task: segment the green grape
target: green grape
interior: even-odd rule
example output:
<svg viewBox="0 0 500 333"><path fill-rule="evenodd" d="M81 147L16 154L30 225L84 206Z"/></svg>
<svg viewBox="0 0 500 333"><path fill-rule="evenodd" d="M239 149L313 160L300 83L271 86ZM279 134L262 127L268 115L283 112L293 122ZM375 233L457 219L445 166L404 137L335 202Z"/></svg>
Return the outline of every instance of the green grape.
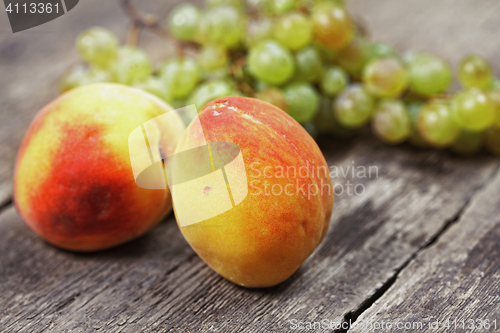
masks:
<svg viewBox="0 0 500 333"><path fill-rule="evenodd" d="M78 65L71 68L65 73L61 79L60 85L59 87L61 92L65 92L74 88L85 85L93 83L104 82L112 82L112 77L110 73L106 71L94 67L88 68L83 65Z"/></svg>
<svg viewBox="0 0 500 333"><path fill-rule="evenodd" d="M170 103L172 102L172 97L168 88L164 81L160 77L149 76L146 80L139 82L134 83L133 86L153 94L165 101L165 102Z"/></svg>
<svg viewBox="0 0 500 333"><path fill-rule="evenodd" d="M269 7L270 11L274 14L283 14L290 11L295 8L296 2L296 0L269 0Z"/></svg>
<svg viewBox="0 0 500 333"><path fill-rule="evenodd" d="M385 43L384 43L377 42L370 45L370 59L382 58L393 57L397 57L399 56L396 50L391 46Z"/></svg>
<svg viewBox="0 0 500 333"><path fill-rule="evenodd" d="M371 56L371 50L369 42L365 38L361 37L355 37L350 44L338 52L336 59L340 66L344 68L352 77L358 78L361 76L363 69L369 60Z"/></svg>
<svg viewBox="0 0 500 333"><path fill-rule="evenodd" d="M80 86L84 85L86 75L87 71L86 67L83 65L78 65L72 67L64 73L59 84L59 89L61 93L62 93Z"/></svg>
<svg viewBox="0 0 500 333"><path fill-rule="evenodd" d="M226 50L222 48L215 46L209 45L205 45L201 50L198 55L198 60L197 58L199 64L202 69L208 72L218 69L227 65L228 61L228 56Z"/></svg>
<svg viewBox="0 0 500 333"><path fill-rule="evenodd" d="M288 108L284 92L281 90L277 88L273 87L270 87L256 93L255 98L262 100L271 104L277 107L286 112Z"/></svg>
<svg viewBox="0 0 500 333"><path fill-rule="evenodd" d="M435 55L424 53L414 53L407 57L406 65L407 65L409 74L410 88L417 93L424 95L433 95L441 93L447 90L452 82L452 71L450 66L447 62Z"/></svg>
<svg viewBox="0 0 500 333"><path fill-rule="evenodd" d="M222 80L216 80L214 81L210 81L203 83L196 88L190 96L187 101L187 105L195 104L198 111L202 110L203 107L209 102L215 99L223 97L228 96L234 95L233 87L229 82Z"/></svg>
<svg viewBox="0 0 500 333"><path fill-rule="evenodd" d="M256 20L252 20L247 27L247 32L245 38L245 43L247 47L252 47L260 41L267 39L271 39L273 35L273 23L271 19L263 17Z"/></svg>
<svg viewBox="0 0 500 333"><path fill-rule="evenodd" d="M186 100L184 99L180 99L178 100L174 100L171 102L171 106L175 109L179 109L184 107L188 105ZM187 125L190 123L187 121L182 116L183 122Z"/></svg>
<svg viewBox="0 0 500 333"><path fill-rule="evenodd" d="M492 88L494 90L500 90L500 79L494 79L492 83L491 89Z"/></svg>
<svg viewBox="0 0 500 333"><path fill-rule="evenodd" d="M312 26L308 17L301 13L297 12L292 12L294 13L287 14L279 18L274 27L274 38L283 45L292 50L297 50L304 47L310 43L312 36Z"/></svg>
<svg viewBox="0 0 500 333"><path fill-rule="evenodd" d="M101 27L95 27L88 29L79 34L76 41L76 47L82 59L97 67L106 68L116 57L119 44L119 41L115 34L109 30Z"/></svg>
<svg viewBox="0 0 500 333"><path fill-rule="evenodd" d="M407 67L414 59L423 54L430 54L428 53L421 52L415 51L408 51L403 55L402 59Z"/></svg>
<svg viewBox="0 0 500 333"><path fill-rule="evenodd" d="M407 104L407 110L408 110L412 126L412 128L409 139L410 144L416 147L423 148L428 148L429 144L425 140L420 134L417 127L417 122L420 111L423 107L425 103L419 101L415 102L411 102Z"/></svg>
<svg viewBox="0 0 500 333"><path fill-rule="evenodd" d="M318 130L313 122L307 122L303 124L304 129L305 129L312 138L315 139L317 138L319 134Z"/></svg>
<svg viewBox="0 0 500 333"><path fill-rule="evenodd" d="M295 71L295 67L293 55L285 48L276 42L269 40L265 40L252 47L249 51L247 60L248 62L248 70L254 77L269 84L278 85L282 84L291 79Z"/></svg>
<svg viewBox="0 0 500 333"><path fill-rule="evenodd" d="M479 152L482 148L484 141L484 132L477 132L461 131L458 137L451 147L450 146L451 150L459 154L464 155L470 155Z"/></svg>
<svg viewBox="0 0 500 333"><path fill-rule="evenodd" d="M332 99L325 96L320 96L320 102L319 109L314 119L314 123L317 129L320 134L327 133L333 130L336 125L337 127L337 122L333 114L332 109Z"/></svg>
<svg viewBox="0 0 500 333"><path fill-rule="evenodd" d="M486 147L492 154L496 155L500 155L500 129L495 127L492 127L486 131L485 134L485 142L484 142Z"/></svg>
<svg viewBox="0 0 500 333"><path fill-rule="evenodd" d="M320 83L323 93L328 96L334 96L338 94L345 89L349 81L347 73L340 67L334 66L330 66L324 71L322 79Z"/></svg>
<svg viewBox="0 0 500 333"><path fill-rule="evenodd" d="M463 59L459 65L458 72L459 81L464 87L469 88L474 88L489 89L493 81L493 75L491 67L487 60L482 57L478 55L469 55Z"/></svg>
<svg viewBox="0 0 500 333"><path fill-rule="evenodd" d="M493 104L495 109L495 120L493 125L497 127L498 128L500 128L500 88L496 89L495 89L488 93L489 97L489 98Z"/></svg>
<svg viewBox="0 0 500 333"><path fill-rule="evenodd" d="M344 48L350 43L354 36L355 30L355 25L347 11L343 7L339 6L334 3L325 1L315 5L311 14L313 29L313 35L315 40L321 45L329 49L338 50Z"/></svg>
<svg viewBox="0 0 500 333"><path fill-rule="evenodd" d="M313 122L319 134L331 134L340 137L350 137L354 135L356 131L351 129L347 129L339 124L332 111L333 106L333 102L331 98L325 96L321 96L320 105L319 110L314 119Z"/></svg>
<svg viewBox="0 0 500 333"><path fill-rule="evenodd" d="M424 102L418 101L412 101L407 104L407 107L406 107L409 113L412 124L416 125L417 123L418 117L421 110L425 104Z"/></svg>
<svg viewBox="0 0 500 333"><path fill-rule="evenodd" d="M249 85L253 83L254 81L252 76L248 73L248 69L245 61L235 61L237 62L231 64L231 67L228 66L229 73L231 78L235 81L244 83Z"/></svg>
<svg viewBox="0 0 500 333"><path fill-rule="evenodd" d="M99 68L92 66L88 68L86 80L87 81L86 85L87 84L102 82L113 82L113 78L112 74L108 71L107 70L103 70Z"/></svg>
<svg viewBox="0 0 500 333"><path fill-rule="evenodd" d="M273 86L263 81L255 81L253 86L256 91L259 92L263 91L269 88L273 87Z"/></svg>
<svg viewBox="0 0 500 333"><path fill-rule="evenodd" d="M204 71L202 73L202 79L200 79L200 81L204 81L206 80L211 81L219 79L225 79L229 78L231 73L228 66L224 66L208 72Z"/></svg>
<svg viewBox="0 0 500 333"><path fill-rule="evenodd" d="M243 9L244 5L244 1L242 0L206 0L208 7L228 6L231 6L237 9Z"/></svg>
<svg viewBox="0 0 500 333"><path fill-rule="evenodd" d="M115 80L119 83L130 85L134 82L144 80L151 75L153 68L152 63L147 54L143 51L137 48L128 46L124 46L119 49L116 62L112 65L112 70Z"/></svg>
<svg viewBox="0 0 500 333"><path fill-rule="evenodd" d="M231 96L247 97L250 97L248 96L242 92L236 89L234 89L231 94Z"/></svg>
<svg viewBox="0 0 500 333"><path fill-rule="evenodd" d="M306 83L292 83L284 88L285 99L288 106L287 113L296 120L301 123L310 122L318 111L320 100L320 98L314 87Z"/></svg>
<svg viewBox="0 0 500 333"><path fill-rule="evenodd" d="M417 121L417 125L420 135L425 139L427 143L437 148L441 148L449 146L455 141L461 131L454 122L452 118L452 113L447 102L440 100L433 100L427 104L420 110Z"/></svg>
<svg viewBox="0 0 500 333"><path fill-rule="evenodd" d="M224 48L233 48L239 44L244 34L244 24L242 15L234 7L226 6L220 6L209 9L200 22L200 40L205 44L212 44Z"/></svg>
<svg viewBox="0 0 500 333"><path fill-rule="evenodd" d="M376 59L367 64L363 72L363 81L368 91L376 97L397 97L408 87L408 76L403 64L396 58L379 58L381 59Z"/></svg>
<svg viewBox="0 0 500 333"><path fill-rule="evenodd" d="M457 93L452 100L452 114L456 124L461 128L466 130L475 132L478 131L482 131L491 126L495 120L495 104L486 93L476 88Z"/></svg>
<svg viewBox="0 0 500 333"><path fill-rule="evenodd" d="M183 58L175 59L168 61L161 66L160 65L159 74L166 84L171 94L173 99L182 99L188 96L196 86L200 78L199 68L196 62L192 58Z"/></svg>
<svg viewBox="0 0 500 333"><path fill-rule="evenodd" d="M328 49L320 45L314 44L313 43L314 46L318 51L321 57L322 61L323 62L327 64L332 64L337 63L337 61L338 51L333 51L335 50Z"/></svg>
<svg viewBox="0 0 500 333"><path fill-rule="evenodd" d="M331 2L332 2L337 5L340 6L344 7L346 5L346 1L348 0L327 0ZM317 2L321 2L326 0L314 0Z"/></svg>
<svg viewBox="0 0 500 333"><path fill-rule="evenodd" d="M334 107L334 111L336 118L342 126L354 129L361 127L367 123L368 123L373 114L374 100L372 96L359 84L353 84L345 89L336 99Z"/></svg>
<svg viewBox="0 0 500 333"><path fill-rule="evenodd" d="M174 8L174 9L168 17L167 21L167 25L170 33L176 38L180 40L188 41L192 41L196 40L199 28L199 23L202 17L201 10L196 6L192 4L188 3L183 3Z"/></svg>
<svg viewBox="0 0 500 333"><path fill-rule="evenodd" d="M296 81L313 82L318 80L321 76L322 70L322 66L321 57L317 49L312 46L310 46L298 51L295 55L296 70L295 79Z"/></svg>
<svg viewBox="0 0 500 333"><path fill-rule="evenodd" d="M372 120L372 129L376 136L380 138L383 141L390 144L397 144L402 142L409 138L412 129L410 115L403 102L396 100L383 100L376 107Z"/></svg>

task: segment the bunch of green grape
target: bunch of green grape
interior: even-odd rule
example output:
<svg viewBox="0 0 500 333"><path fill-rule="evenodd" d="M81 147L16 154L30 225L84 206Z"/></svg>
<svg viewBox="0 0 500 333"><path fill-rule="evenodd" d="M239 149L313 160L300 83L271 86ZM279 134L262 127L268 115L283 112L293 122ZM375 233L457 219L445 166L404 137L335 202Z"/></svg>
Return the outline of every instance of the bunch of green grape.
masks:
<svg viewBox="0 0 500 333"><path fill-rule="evenodd" d="M61 90L65 91L81 85L97 82L117 82L149 91L176 107L193 104L200 110L207 102L217 98L234 95L254 97L276 105L303 125L311 135L328 134L347 136L370 124L374 134L387 144L398 144L407 141L418 147L449 148L458 153L471 154L486 148L495 154L500 154L500 81L495 79L489 63L479 55L467 55L459 65L457 75L463 89L457 92L449 92L453 79L452 67L443 59L430 53L412 52L402 55L389 45L369 40L363 29L348 12L343 0L206 0L205 9L184 2L174 9L166 19L165 26L171 36L179 41L197 46L193 52L179 52L177 56L166 60L155 67L147 54L137 47L120 45L117 37L107 29L95 27L81 33L76 41L77 50L86 64L72 67L62 79Z"/></svg>

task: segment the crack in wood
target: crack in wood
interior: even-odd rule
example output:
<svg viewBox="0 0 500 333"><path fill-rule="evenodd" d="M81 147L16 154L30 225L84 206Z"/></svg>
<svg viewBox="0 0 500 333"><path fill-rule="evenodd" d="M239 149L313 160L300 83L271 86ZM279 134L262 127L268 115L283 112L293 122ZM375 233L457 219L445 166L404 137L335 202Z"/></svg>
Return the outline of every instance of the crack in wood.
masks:
<svg viewBox="0 0 500 333"><path fill-rule="evenodd" d="M463 205L451 219L447 220L440 230L434 235L424 244L417 249L400 267L395 270L394 275L387 280L381 287L376 290L374 294L361 303L361 305L354 311L350 311L345 314L340 328L333 331L336 333L344 333L348 332L352 324L367 310L391 288L397 280L401 273L421 252L435 244L446 232L452 226L458 223L463 215L469 207L473 197L488 185L496 177L500 170L500 166L495 169L495 170L485 182L474 189L470 197L465 201Z"/></svg>
<svg viewBox="0 0 500 333"><path fill-rule="evenodd" d="M5 210L9 208L10 206L14 204L12 196L9 196L5 201L1 202L0 203L0 214Z"/></svg>
<svg viewBox="0 0 500 333"><path fill-rule="evenodd" d="M172 219L142 238L120 248L92 256L75 256L52 249L26 228L12 208L12 172L17 148L35 112L57 95L52 84L64 69L77 59L70 49L77 33L90 25L106 23L107 27L117 32L126 30L126 23L114 2L89 0L80 5L78 19L58 23L64 32L56 41L40 35L26 35L19 45L21 52L17 58L7 58L9 68L1 73L0 89L6 97L0 117L2 145L0 149L0 278L0 331L13 332L69 331L144 332L164 331L193 332L291 332L286 323L292 318L303 320L354 318L357 313L359 321L381 307L380 299L388 298L400 283L406 283L414 265L438 246L450 247L442 241L467 224L460 211L471 211L467 198L489 176L491 161L481 155L468 159L453 158L446 153L421 150L405 145L400 148L387 147L371 139L320 140L320 145L333 162L349 165L353 160L359 165L380 165L381 179L359 180L372 192L361 198L338 198L334 225L322 247L291 279L276 288L266 291L239 289L215 274L196 257L182 238ZM498 5L488 1L454 0L413 0L402 2L353 0L348 3L352 11L367 18L374 40L384 40L402 51L418 47L436 53L455 64L460 60L462 49L472 49L489 59L494 59L500 45L493 35L498 29ZM487 242L477 241L476 254L461 272L453 261L433 279L451 283L460 274L491 272L488 266L478 268L469 265L486 265L489 261L482 254L497 255L487 250L497 245L495 233ZM499 286L490 279L471 302L492 300L490 304L468 305L474 311L498 308L495 292ZM141 44L158 59L165 58L171 48L145 35ZM437 282L433 297L429 297L423 308L437 306L444 289ZM422 301L432 280L413 293L410 303ZM150 4L163 15L180 0ZM55 309L76 292L82 292L79 297L54 314ZM474 291L472 278L459 286L467 294ZM401 311L403 316L411 312L410 306L388 308ZM462 37L447 44L449 30ZM461 292L457 292L456 311L462 311ZM0 47L13 42L0 36ZM404 29L393 29L400 22L404 22ZM33 78L25 83L26 70ZM491 62L498 72L499 62ZM457 20L462 14L469 20ZM152 298L156 290L164 291Z"/></svg>

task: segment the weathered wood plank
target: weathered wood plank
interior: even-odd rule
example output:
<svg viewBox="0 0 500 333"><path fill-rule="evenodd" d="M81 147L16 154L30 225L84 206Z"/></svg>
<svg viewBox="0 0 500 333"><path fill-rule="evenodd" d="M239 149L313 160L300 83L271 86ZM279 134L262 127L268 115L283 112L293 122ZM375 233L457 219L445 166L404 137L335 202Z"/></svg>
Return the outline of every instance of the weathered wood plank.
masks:
<svg viewBox="0 0 500 333"><path fill-rule="evenodd" d="M458 221L434 244L420 253L401 273L396 282L377 302L358 319L359 326L352 329L352 332L377 332L376 325L383 323L408 323L412 325L423 325L419 332L443 332L500 331L500 198L498 194L500 186L500 174L479 195L475 196L469 207ZM392 329L391 332L398 332L403 330Z"/></svg>
<svg viewBox="0 0 500 333"><path fill-rule="evenodd" d="M405 147L389 148L366 137L347 142L323 141L322 145L330 165L378 166L379 178L352 180L366 186L366 193L360 196L338 196L331 229L321 249L286 283L268 290L246 290L228 283L206 267L182 239L171 218L147 236L117 249L94 255L78 255L54 249L41 241L26 228L11 208L0 215L0 331L39 332L43 331L72 332L104 331L109 332L127 332L164 330L220 332L291 331L289 319L341 321L347 314L361 310L375 293L387 286L397 271L459 214L464 206L495 172L498 163L491 157L463 159L437 152L418 151ZM53 31L51 35L28 33L11 36L0 34L0 139L1 144L0 177L0 202L9 197L12 168L15 152L29 121L40 107L57 95L55 85L61 72L78 57L70 49L78 31L93 24L104 24L124 35L125 21L115 2L89 0L81 2L78 9L42 28ZM376 38L396 44L399 49L420 48L434 51L456 63L460 55L468 51L477 51L492 60L500 45L497 37L499 4L491 1L453 0L364 1L352 0L351 7L366 18ZM147 34L144 44L158 59L171 50ZM171 5L157 2L160 13ZM349 178L336 180L345 185ZM0 30L6 25L1 21Z"/></svg>
<svg viewBox="0 0 500 333"><path fill-rule="evenodd" d="M211 327L219 332L289 331L291 319L340 321L351 312L356 312L373 294L393 277L396 271L458 214L467 201L487 182L498 167L495 159L484 156L473 159L462 159L438 152L412 150L407 147L386 147L368 137L346 142L324 141L322 145L330 166L378 166L378 178L340 178L335 181L345 185L347 180L365 186L366 192L359 196L339 195L331 229L321 248L292 278L280 286L265 290L251 290L240 288L224 280L206 266L188 247L171 218L145 237L117 249L94 255L78 255L54 249L29 232L11 208L1 215L0 224L0 330L26 332L48 329L60 332L81 331L130 332L164 330L187 332L200 331L209 332Z"/></svg>
<svg viewBox="0 0 500 333"><path fill-rule="evenodd" d="M403 1L387 0L380 1L360 0L347 0L351 11L361 17L367 24L374 40L392 43L400 51L416 50L433 52L449 60L455 66L463 56L469 53L478 53L486 57L496 69L498 75L500 72L500 64L497 59L499 47L498 41L494 36L500 32L498 17L500 10L500 4L493 0L407 0Z"/></svg>

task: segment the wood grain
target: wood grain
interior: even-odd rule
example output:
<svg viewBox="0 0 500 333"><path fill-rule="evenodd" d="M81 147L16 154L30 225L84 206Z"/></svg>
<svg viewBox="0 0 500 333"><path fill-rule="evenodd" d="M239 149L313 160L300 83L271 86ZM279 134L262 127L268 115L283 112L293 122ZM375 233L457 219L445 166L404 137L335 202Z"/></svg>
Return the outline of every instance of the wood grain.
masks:
<svg viewBox="0 0 500 333"><path fill-rule="evenodd" d="M500 199L498 192L500 185L500 174L479 194L475 196L469 207L455 224L435 244L421 252L401 274L392 288L358 319L360 325L349 332L376 332L375 327L371 328L369 324L385 322L398 323L422 323L423 327L419 332L460 332L483 331L500 332L500 244ZM392 330L393 333L405 330ZM487 319L490 327L486 327Z"/></svg>
<svg viewBox="0 0 500 333"><path fill-rule="evenodd" d="M359 196L339 195L331 228L325 241L315 255L290 279L278 287L262 290L243 289L226 281L213 272L195 255L181 236L171 217L147 236L117 249L92 255L73 254L52 248L30 232L22 223L12 208L5 211L0 220L0 278L0 327L5 331L27 332L49 330L65 331L146 332L155 330L189 332L198 331L209 332L211 327L220 332L289 331L291 319L341 321L350 314L358 312L373 295L394 277L397 271L457 216L476 191L486 184L498 168L497 160L485 156L474 159L463 159L432 151L415 151L406 147L387 147L368 138L351 141L323 141L322 146L330 166L378 166L378 177L366 178L347 177L336 179L336 183L345 185L347 181L365 186L367 192Z"/></svg>
<svg viewBox="0 0 500 333"><path fill-rule="evenodd" d="M406 292L400 285L409 280L408 291L414 299L422 296L425 272L434 272L449 283L444 293L461 300L448 313L464 310L484 314L487 310L460 288L478 280L477 297L487 299L486 306L495 305L498 286L495 274L497 231L485 223L459 232L465 221L477 221L469 216L496 217L498 212L477 205L476 192L491 201L497 196L493 184L483 191L497 172L498 160L488 156L460 158L447 153L413 149L408 146L388 147L366 135L353 140L322 139L320 143L330 166L374 166L378 168L378 177L360 178L347 175L333 180L346 187L348 182L364 185L366 192L360 196L337 195L331 228L322 246L291 279L273 289L251 290L240 288L226 281L210 270L194 253L183 239L171 217L146 236L116 249L91 255L75 254L58 250L43 242L24 225L11 205L0 214L0 332L151 332L162 331L185 332L292 332L290 319L313 321L326 319L338 322L356 318L368 307L369 319L378 307L377 298ZM76 35L84 28L96 24L105 25L124 37L126 26L125 17L115 1L85 0L68 14L39 28L14 35L7 33L4 16L0 21L0 202L8 202L11 195L11 180L15 153L32 117L45 104L57 96L56 82L65 68L79 60L72 48ZM436 52L455 64L463 53L476 51L495 61L500 49L498 12L500 3L490 0L377 0L351 0L349 5L356 14L365 18L375 38L394 44L399 50L420 49ZM454 236L461 241L465 252L454 260L455 268L468 267L467 276L461 277L452 266L434 267L442 251L450 258L457 247L443 240ZM171 45L145 33L140 43L158 60L172 52ZM141 6L164 15L176 2L144 1ZM414 282L405 272L411 268L424 277ZM472 281L466 277L490 271L487 278ZM436 309L445 309L445 300L435 297ZM439 252L426 253L442 242ZM396 303L387 302L386 310ZM493 62L498 73L500 64Z"/></svg>

